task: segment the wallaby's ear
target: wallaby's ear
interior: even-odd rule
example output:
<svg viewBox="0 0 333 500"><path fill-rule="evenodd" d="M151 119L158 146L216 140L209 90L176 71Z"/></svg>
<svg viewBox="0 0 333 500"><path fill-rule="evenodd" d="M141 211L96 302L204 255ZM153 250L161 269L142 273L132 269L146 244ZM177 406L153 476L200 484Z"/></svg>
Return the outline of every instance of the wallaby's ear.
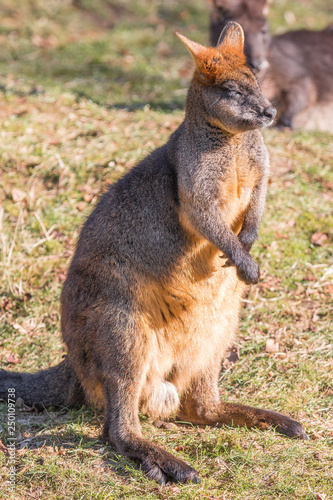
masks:
<svg viewBox="0 0 333 500"><path fill-rule="evenodd" d="M233 21L229 21L224 28L221 33L216 46L223 50L235 50L244 53L244 33L241 25Z"/></svg>
<svg viewBox="0 0 333 500"><path fill-rule="evenodd" d="M189 39L180 33L176 32L176 34L181 41L183 42L190 52L194 59L197 69L197 74L202 82L206 82L207 78L203 72L203 62L207 53L207 48L200 44Z"/></svg>
<svg viewBox="0 0 333 500"><path fill-rule="evenodd" d="M203 54L206 50L206 47L205 47L200 44L196 42L192 41L183 35L177 32L175 33L178 37L185 45L188 49L192 55L197 65Z"/></svg>
<svg viewBox="0 0 333 500"><path fill-rule="evenodd" d="M264 3L263 7L263 11L262 12L265 17L268 16L270 7L270 5L272 2L272 0L266 0Z"/></svg>

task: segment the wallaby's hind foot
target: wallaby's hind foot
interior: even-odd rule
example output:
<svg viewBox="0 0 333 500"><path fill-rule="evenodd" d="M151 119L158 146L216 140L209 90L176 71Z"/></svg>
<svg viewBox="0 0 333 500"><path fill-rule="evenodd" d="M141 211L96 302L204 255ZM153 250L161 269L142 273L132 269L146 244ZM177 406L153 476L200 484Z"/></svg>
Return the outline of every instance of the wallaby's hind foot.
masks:
<svg viewBox="0 0 333 500"><path fill-rule="evenodd" d="M205 425L225 425L238 427L257 428L261 430L273 429L277 432L290 438L295 438L305 440L309 439L300 423L282 414L273 411L255 408L239 404L222 402L219 398L218 384L219 366L215 366L215 375L213 371L202 378L183 399L181 403L181 409L179 415L180 419L196 424Z"/></svg>
<svg viewBox="0 0 333 500"><path fill-rule="evenodd" d="M192 482L197 484L201 482L196 470L171 454L159 447L154 445L148 441L138 437L129 436L117 443L110 442L109 433L109 427L105 425L103 431L102 440L105 444L110 445L119 452L139 462L142 469L149 478L156 481L162 486L169 482L177 481L183 483Z"/></svg>
<svg viewBox="0 0 333 500"><path fill-rule="evenodd" d="M197 471L186 463L161 448L146 440L142 436L138 413L138 391L132 391L127 387L116 387L109 382L110 390L106 389L107 399L105 405L105 416L102 440L111 445L116 451L131 458L139 462L142 469L150 479L152 479L163 485L170 481L177 481L183 483L187 482L200 483Z"/></svg>
<svg viewBox="0 0 333 500"><path fill-rule="evenodd" d="M305 440L309 440L308 436L305 432L302 425L298 422L285 415L269 410L265 410L256 408L248 407L244 408L254 411L259 422L253 427L257 427L262 430L273 429L280 434L284 435L290 438Z"/></svg>
<svg viewBox="0 0 333 500"><path fill-rule="evenodd" d="M142 461L141 466L149 478L156 480L159 484L164 485L168 482L173 481L177 481L182 483L191 482L197 484L201 482L199 477L197 471L183 461L175 457L161 448L152 445L146 441L149 447L145 452L145 457Z"/></svg>

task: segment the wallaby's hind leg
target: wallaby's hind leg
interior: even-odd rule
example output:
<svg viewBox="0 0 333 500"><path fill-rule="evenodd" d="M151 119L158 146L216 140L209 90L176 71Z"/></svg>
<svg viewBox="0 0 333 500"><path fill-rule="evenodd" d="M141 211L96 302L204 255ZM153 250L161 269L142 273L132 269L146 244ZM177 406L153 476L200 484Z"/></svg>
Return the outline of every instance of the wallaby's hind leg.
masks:
<svg viewBox="0 0 333 500"><path fill-rule="evenodd" d="M138 406L139 401L138 396L140 389L140 385L137 380L122 380L115 382L110 379L105 381L104 388L106 398L105 407L105 418L103 434L103 439L111 444L119 452L129 457L140 461L142 468L148 476L163 485L169 480L175 480L181 482L200 482L196 471L181 460L173 456L161 448L145 440L142 435L138 414L139 409Z"/></svg>
<svg viewBox="0 0 333 500"><path fill-rule="evenodd" d="M231 426L245 426L249 428L256 427L263 430L269 428L273 428L278 432L292 438L309 439L303 429L301 424L282 414L272 411L255 408L239 404L222 402L219 397L218 384L219 366L209 372L203 375L181 401L181 408L178 418L184 421L188 421L195 424L212 425L212 426L225 424Z"/></svg>
<svg viewBox="0 0 333 500"><path fill-rule="evenodd" d="M146 387L147 375L150 369L150 361L153 354L149 332L142 331L136 321L136 315L124 301L122 308L123 314L119 315L104 313L103 330L99 332L99 348L103 350L103 361L101 366L97 368L103 385L105 415L104 420L103 439L114 447L116 451L140 462L142 468L148 476L164 485L168 480L175 480L181 482L199 482L197 472L181 460L176 458L161 448L143 438L139 418L139 407L142 396ZM101 342L102 338L110 338L110 331L113 336L112 350L106 349L107 342ZM127 342L121 341L116 336L121 334L121 339L127 338Z"/></svg>

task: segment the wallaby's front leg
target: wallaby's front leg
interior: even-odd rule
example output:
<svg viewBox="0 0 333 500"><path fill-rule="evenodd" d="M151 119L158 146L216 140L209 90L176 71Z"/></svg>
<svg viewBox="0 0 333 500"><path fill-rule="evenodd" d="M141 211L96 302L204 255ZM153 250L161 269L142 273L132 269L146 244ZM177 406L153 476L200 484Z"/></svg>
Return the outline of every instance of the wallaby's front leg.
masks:
<svg viewBox="0 0 333 500"><path fill-rule="evenodd" d="M260 275L259 266L253 259L226 222L216 188L216 179L213 179L214 185L210 185L211 181L207 182L204 188L201 192L196 192L190 200L185 193L183 194L185 214L192 226L203 236L224 253L232 264L236 266L238 275L246 284L254 284L258 282Z"/></svg>
<svg viewBox="0 0 333 500"><path fill-rule="evenodd" d="M267 176L263 175L254 188L252 192L250 202L245 213L241 230L237 237L247 252L250 252L253 244L258 237L259 226L264 211L267 188Z"/></svg>
<svg viewBox="0 0 333 500"><path fill-rule="evenodd" d="M255 408L239 404L222 402L219 397L218 384L218 379L219 367L215 367L215 369L202 376L186 395L181 402L181 408L178 417L180 420L189 422L200 425L209 425L214 426L224 424L230 426L245 426L249 428L257 427L262 430L273 428L278 432L291 438L308 439L301 424L282 414L272 411Z"/></svg>

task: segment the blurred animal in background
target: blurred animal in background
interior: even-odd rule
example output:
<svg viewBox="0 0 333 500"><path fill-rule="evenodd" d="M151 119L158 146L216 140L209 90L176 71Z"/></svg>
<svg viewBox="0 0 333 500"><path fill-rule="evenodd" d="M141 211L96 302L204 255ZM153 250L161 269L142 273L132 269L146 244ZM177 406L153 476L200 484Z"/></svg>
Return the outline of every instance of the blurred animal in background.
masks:
<svg viewBox="0 0 333 500"><path fill-rule="evenodd" d="M269 65L267 58L271 39L268 22L266 17L269 11L269 0L212 0L213 7L210 19L210 36L211 42L215 47L222 29L229 21L236 20L243 28L245 35L245 46L244 48L247 61L251 68L256 71L264 71Z"/></svg>
<svg viewBox="0 0 333 500"><path fill-rule="evenodd" d="M27 404L71 406L88 401L105 407L104 437L118 452L138 460L149 477L163 484L169 480L199 482L197 472L184 462L143 437L139 417L139 411L154 417L178 416L179 420L202 425L231 425L274 429L290 437L307 439L301 424L276 412L225 402L220 399L218 382L222 359L236 332L241 301L247 284L259 282L259 267L249 253L256 238L264 208L269 166L268 154L260 129L273 123L276 112L262 93L256 78L247 65L244 53L244 34L239 24L230 22L224 29L215 48L207 48L178 34L192 55L197 66L188 92L185 120L171 136L167 144L157 149L108 190L84 225L62 293L62 331L69 355L57 366L35 374L25 374L0 371L0 398L6 398L8 388L15 388L17 397L21 397Z"/></svg>
<svg viewBox="0 0 333 500"><path fill-rule="evenodd" d="M121 16L125 15L129 15L127 2L116 2L112 0L71 0L72 6L78 10L87 17L91 19L95 23L102 29L109 29L114 27Z"/></svg>
<svg viewBox="0 0 333 500"><path fill-rule="evenodd" d="M278 126L291 128L298 127L322 130L333 132L333 24L322 31L314 31L306 29L291 31L271 38L267 17L271 0L212 0L213 5L210 22L210 33L211 43L215 45L221 30L231 19L242 25L245 33L245 52L248 63L256 73L261 83L262 89L266 97L278 108L277 122Z"/></svg>

